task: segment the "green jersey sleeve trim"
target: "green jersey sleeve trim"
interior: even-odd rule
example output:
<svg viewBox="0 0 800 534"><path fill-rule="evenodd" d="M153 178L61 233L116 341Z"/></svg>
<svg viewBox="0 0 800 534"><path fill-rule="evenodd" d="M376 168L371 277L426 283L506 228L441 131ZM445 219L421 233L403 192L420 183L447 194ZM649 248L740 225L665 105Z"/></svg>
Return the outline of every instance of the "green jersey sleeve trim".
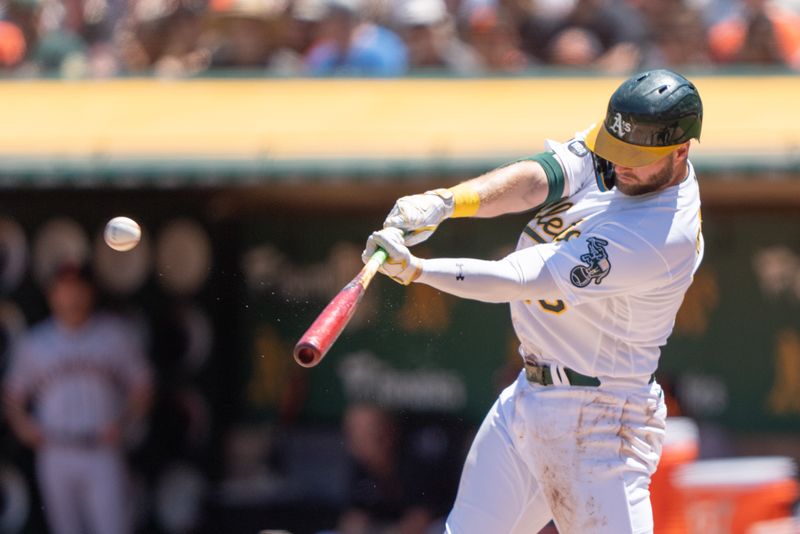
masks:
<svg viewBox="0 0 800 534"><path fill-rule="evenodd" d="M565 177L562 167L556 159L553 152L545 152L526 158L538 162L542 166L546 174L548 182L548 193L544 204L549 204L561 199L563 195Z"/></svg>

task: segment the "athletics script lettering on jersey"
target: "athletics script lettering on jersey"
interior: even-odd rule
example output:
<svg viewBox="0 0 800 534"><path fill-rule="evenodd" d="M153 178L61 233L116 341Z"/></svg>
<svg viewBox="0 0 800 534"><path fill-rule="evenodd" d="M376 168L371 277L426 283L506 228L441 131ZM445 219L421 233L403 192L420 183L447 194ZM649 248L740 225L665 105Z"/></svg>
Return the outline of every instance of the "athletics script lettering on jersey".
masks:
<svg viewBox="0 0 800 534"><path fill-rule="evenodd" d="M556 203L544 206L534 213L534 219L524 228L523 232L538 244L542 244L554 241L568 240L578 236L582 233L574 227L584 220L582 219L577 220L565 227L564 220L561 215L572 207L574 203L567 201L561 201Z"/></svg>
<svg viewBox="0 0 800 534"><path fill-rule="evenodd" d="M580 236L581 232L575 227L584 220L579 219L566 226L562 215L572 207L574 203L567 201L562 201L544 206L535 213L533 219L523 230L525 234L538 244L547 243L553 241L565 241ZM538 304L544 311L559 314L566 310L566 304L561 299L555 301L539 300Z"/></svg>

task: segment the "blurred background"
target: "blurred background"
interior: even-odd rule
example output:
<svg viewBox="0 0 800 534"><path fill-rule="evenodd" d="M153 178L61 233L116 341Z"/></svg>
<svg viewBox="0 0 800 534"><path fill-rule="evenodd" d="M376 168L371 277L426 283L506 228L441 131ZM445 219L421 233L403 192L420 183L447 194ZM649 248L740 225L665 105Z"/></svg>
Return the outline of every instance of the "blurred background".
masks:
<svg viewBox="0 0 800 534"><path fill-rule="evenodd" d="M520 368L507 307L462 301L422 285L403 288L380 276L373 282L356 316L320 366L303 370L292 361L291 347L332 296L360 270L362 245L399 196L457 183L511 160L543 151L544 139L565 140L603 117L608 98L620 81L640 69L673 67L697 83L706 109L703 137L691 150L701 183L707 255L678 316L657 377L669 395L670 435L653 490L657 532L796 532L796 461L800 460L800 111L800 2L752 0L0 0L0 372L8 378L15 342L49 314L46 287L60 263L91 265L100 306L128 324L153 371L153 399L144 427L124 438L131 520L139 533L256 533L263 529L303 533L440 533L472 435L498 393ZM0 533L48 533L34 457L3 417L0 421ZM419 255L498 258L511 251L528 218L522 214L491 220L450 221L417 250ZM105 221L120 214L142 224L143 241L130 252L114 252L101 241Z"/></svg>

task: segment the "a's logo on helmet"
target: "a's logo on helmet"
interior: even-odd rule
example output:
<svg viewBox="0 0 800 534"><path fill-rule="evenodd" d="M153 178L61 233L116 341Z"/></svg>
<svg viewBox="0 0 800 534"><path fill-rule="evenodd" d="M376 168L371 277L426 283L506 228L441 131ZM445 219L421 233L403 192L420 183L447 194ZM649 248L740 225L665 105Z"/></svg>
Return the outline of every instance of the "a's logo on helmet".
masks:
<svg viewBox="0 0 800 534"><path fill-rule="evenodd" d="M611 265L605 248L609 243L601 238L591 237L587 239L588 249L588 253L580 256L580 260L587 264L585 265L579 265L573 268L570 272L570 280L573 285L583 288L589 285L593 279L597 285L610 273Z"/></svg>
<svg viewBox="0 0 800 534"><path fill-rule="evenodd" d="M617 112L614 116L614 119L611 125L608 129L612 132L616 132L617 136L621 138L631 131L631 123L627 122L622 119L621 113Z"/></svg>

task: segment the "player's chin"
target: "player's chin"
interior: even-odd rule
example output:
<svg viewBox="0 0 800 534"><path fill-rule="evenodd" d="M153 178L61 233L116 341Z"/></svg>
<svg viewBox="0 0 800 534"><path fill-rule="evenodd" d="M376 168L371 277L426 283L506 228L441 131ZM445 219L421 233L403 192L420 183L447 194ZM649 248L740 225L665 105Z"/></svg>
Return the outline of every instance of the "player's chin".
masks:
<svg viewBox="0 0 800 534"><path fill-rule="evenodd" d="M627 196L639 196L650 193L658 189L652 184L644 184L636 182L629 182L617 179L616 186L619 191Z"/></svg>
<svg viewBox="0 0 800 534"><path fill-rule="evenodd" d="M638 190L640 184L636 180L635 178L625 174L617 172L616 174L615 181L616 188L621 192L625 194L634 194L635 191Z"/></svg>

